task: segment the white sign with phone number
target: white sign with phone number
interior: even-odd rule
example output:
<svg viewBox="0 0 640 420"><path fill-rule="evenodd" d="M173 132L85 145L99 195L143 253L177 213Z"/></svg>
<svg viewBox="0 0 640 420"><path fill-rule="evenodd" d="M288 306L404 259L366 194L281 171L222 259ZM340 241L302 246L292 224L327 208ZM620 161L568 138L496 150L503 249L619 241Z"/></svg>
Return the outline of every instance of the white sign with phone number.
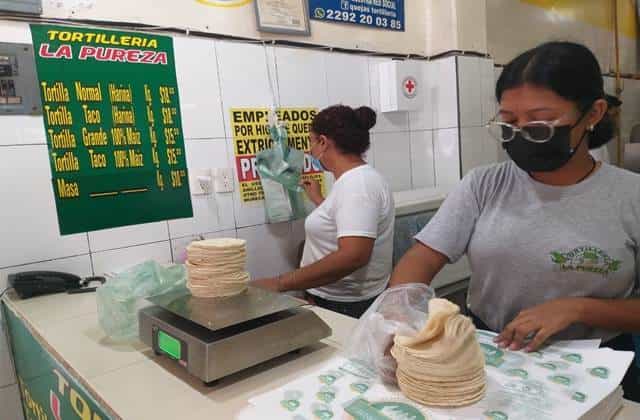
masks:
<svg viewBox="0 0 640 420"><path fill-rule="evenodd" d="M405 31L404 18L404 0L309 0L310 19L368 26L383 29L399 31Z"/></svg>

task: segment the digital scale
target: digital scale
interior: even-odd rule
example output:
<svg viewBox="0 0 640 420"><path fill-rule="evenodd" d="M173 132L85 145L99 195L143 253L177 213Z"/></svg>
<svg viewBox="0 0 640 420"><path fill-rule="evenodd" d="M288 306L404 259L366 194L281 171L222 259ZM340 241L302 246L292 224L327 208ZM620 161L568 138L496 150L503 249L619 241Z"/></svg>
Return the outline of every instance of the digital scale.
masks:
<svg viewBox="0 0 640 420"><path fill-rule="evenodd" d="M196 298L188 292L177 292L147 299L155 305L141 310L139 314L140 339L152 348L156 354L167 356L185 367L188 372L208 384L228 375L315 343L331 335L331 329L311 310L302 307L306 302L284 294L280 294L250 286L247 291L237 296L226 298Z"/></svg>

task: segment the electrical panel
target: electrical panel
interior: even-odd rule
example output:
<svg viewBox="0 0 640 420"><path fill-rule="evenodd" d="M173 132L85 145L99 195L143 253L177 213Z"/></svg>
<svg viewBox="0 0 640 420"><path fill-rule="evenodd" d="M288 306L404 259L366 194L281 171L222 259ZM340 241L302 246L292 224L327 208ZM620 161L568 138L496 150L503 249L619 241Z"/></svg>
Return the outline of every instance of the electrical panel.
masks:
<svg viewBox="0 0 640 420"><path fill-rule="evenodd" d="M26 44L0 43L0 115L34 115L42 113L42 109L38 82L35 67L35 59L32 45Z"/></svg>
<svg viewBox="0 0 640 420"><path fill-rule="evenodd" d="M42 12L42 0L0 0L0 11L5 11L22 13L29 14L35 14L40 15Z"/></svg>

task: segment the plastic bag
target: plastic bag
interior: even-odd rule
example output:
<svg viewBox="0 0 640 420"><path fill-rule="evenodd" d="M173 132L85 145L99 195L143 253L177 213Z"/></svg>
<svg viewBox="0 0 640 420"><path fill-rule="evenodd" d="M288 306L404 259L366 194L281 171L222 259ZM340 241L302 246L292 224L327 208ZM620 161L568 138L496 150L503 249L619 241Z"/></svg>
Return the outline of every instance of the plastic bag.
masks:
<svg viewBox="0 0 640 420"><path fill-rule="evenodd" d="M435 297L435 293L431 287L421 283L409 283L388 289L379 296L365 313L361 317L345 349L346 356L351 359L356 359L363 363L376 372L382 381L389 383L397 383L395 374L397 366L395 359L390 355L389 351L393 343L393 339L396 334L407 335L415 335L424 325L427 318L429 300Z"/></svg>
<svg viewBox="0 0 640 420"><path fill-rule="evenodd" d="M258 153L256 157L256 167L261 179L265 200L265 207L268 223L276 223L288 221L305 217L307 213L304 198L304 191L299 184L304 164L304 152L289 147L287 132L285 127L272 120L270 124L270 133L273 140L273 146Z"/></svg>
<svg viewBox="0 0 640 420"><path fill-rule="evenodd" d="M182 265L176 265L164 267L153 261L146 261L123 272L108 280L104 286L98 288L96 297L97 301L99 323L108 336L116 340L125 340L138 336L138 311L146 298L172 292L184 290L187 294L186 283L186 268Z"/></svg>

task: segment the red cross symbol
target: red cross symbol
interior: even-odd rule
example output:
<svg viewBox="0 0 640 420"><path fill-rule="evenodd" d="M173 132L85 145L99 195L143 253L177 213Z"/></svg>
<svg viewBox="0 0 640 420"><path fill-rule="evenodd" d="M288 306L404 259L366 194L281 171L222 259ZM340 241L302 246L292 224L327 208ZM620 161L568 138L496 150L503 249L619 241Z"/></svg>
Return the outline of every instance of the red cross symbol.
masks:
<svg viewBox="0 0 640 420"><path fill-rule="evenodd" d="M412 94L416 86L414 82L410 79L408 80L407 80L405 84L405 88L409 94Z"/></svg>

